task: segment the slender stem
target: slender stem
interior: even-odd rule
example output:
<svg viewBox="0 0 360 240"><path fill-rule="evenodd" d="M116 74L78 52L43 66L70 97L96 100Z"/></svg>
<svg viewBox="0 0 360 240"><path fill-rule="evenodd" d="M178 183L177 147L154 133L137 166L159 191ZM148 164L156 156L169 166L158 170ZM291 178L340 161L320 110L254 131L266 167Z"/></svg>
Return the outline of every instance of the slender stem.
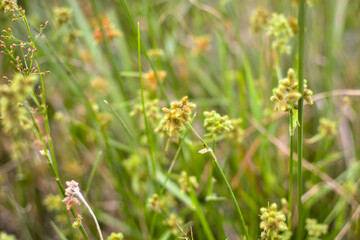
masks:
<svg viewBox="0 0 360 240"><path fill-rule="evenodd" d="M93 178L94 176L99 163L102 155L102 151L99 151L97 154L95 161L94 161L92 169L90 175L88 179L88 182L86 188L85 195L84 193L85 197L86 197L89 192Z"/></svg>
<svg viewBox="0 0 360 240"><path fill-rule="evenodd" d="M188 131L186 131L183 138L180 139L180 142L177 150L173 158L169 168L162 187L159 194L159 195L160 200L165 191L166 185L174 166L182 148L182 145L187 135ZM152 239L153 233L154 233L155 225L158 214L158 212L156 211L153 216L151 222L149 238Z"/></svg>
<svg viewBox="0 0 360 240"><path fill-rule="evenodd" d="M173 158L164 181L161 189L159 195L160 200L165 191L166 185L174 166L175 166L176 161L181 151L183 143L184 143L185 139L187 136L189 129L186 129L183 135L180 139L179 145L177 150ZM158 214L158 212L156 211L153 216L152 218L150 230L149 239L152 239L153 234L155 226L155 224ZM191 122L193 122L195 118L195 115L191 120Z"/></svg>
<svg viewBox="0 0 360 240"><path fill-rule="evenodd" d="M59 177L59 175L56 158L52 141L50 131L50 127L47 112L46 100L45 89L44 81L41 73L40 66L37 53L36 52L34 58L39 74L40 78L41 92L42 101L44 106L44 108L40 108L44 119L47 137L48 139L49 148L51 153L51 158L52 162L51 162L54 168L57 177ZM32 33L30 29L30 25L29 24L26 16L23 12L24 22L25 24L30 38L31 44L30 44L32 48L36 49L35 42L32 36ZM45 151L47 151L47 148L44 148Z"/></svg>
<svg viewBox="0 0 360 240"><path fill-rule="evenodd" d="M209 175L208 179L208 183L207 196L211 196L212 192L213 184L213 174L214 164L215 163L211 162ZM214 152L215 150L216 140L214 136L213 139L213 143L212 148Z"/></svg>
<svg viewBox="0 0 360 240"><path fill-rule="evenodd" d="M61 182L60 177L56 172L52 159L52 153L47 150L47 147L40 130L38 125L33 115L27 105L26 109L30 115L31 118L35 128L38 135L38 139L42 142L44 149L45 155L44 155L47 160L49 167L54 178L57 184L59 190L62 197L63 199L65 196L65 190ZM89 239L83 225L81 225L80 228L81 233L85 240ZM74 209L72 208L70 209L71 213L74 218L77 218L78 216Z"/></svg>
<svg viewBox="0 0 360 240"><path fill-rule="evenodd" d="M139 71L140 84L141 92L141 96L142 108L147 136L148 143L150 155L152 166L153 179L155 188L157 188L156 179L157 179L156 164L154 159L154 155L152 146L153 142L152 135L151 135L147 119L146 111L145 107L145 103L143 87L142 75L141 64L141 48L140 29L139 22L137 23L138 33L138 51Z"/></svg>
<svg viewBox="0 0 360 240"><path fill-rule="evenodd" d="M203 144L205 148L209 151L214 163L220 174L222 178L225 183L227 188L230 193L232 199L235 206L240 219L242 231L243 231L245 235L248 240L250 239L247 228L246 227L245 221L244 219L241 211L236 198L226 177L217 160L216 156L215 156L213 151L201 137L192 126L188 121L187 125L198 138Z"/></svg>
<svg viewBox="0 0 360 240"><path fill-rule="evenodd" d="M200 205L195 192L193 188L191 186L190 197L191 199L194 206L195 206L195 210L198 218L199 219L202 226L207 240L215 240L209 225Z"/></svg>
<svg viewBox="0 0 360 240"><path fill-rule="evenodd" d="M160 80L156 70L155 66L150 58L144 45L142 42L139 42L141 48L145 57L149 63L152 70L154 71L155 77L160 88L161 93L167 103L167 105L170 105L169 97L167 96L163 82L161 81ZM134 26L135 24L134 18L133 17L129 9L126 1L124 0L117 0L122 6L124 8L127 17L131 26ZM134 32L136 32L136 30L137 29L132 29L135 30Z"/></svg>
<svg viewBox="0 0 360 240"><path fill-rule="evenodd" d="M294 129L293 122L293 111L290 111L289 117L290 131L290 147L289 166L289 184L288 203L288 211L289 209L288 218L288 227L291 231L292 213L292 198L293 190L292 192L293 186L293 162L294 164L293 154L294 148L293 150L294 140L294 136L293 127Z"/></svg>
<svg viewBox="0 0 360 240"><path fill-rule="evenodd" d="M137 148L140 148L139 144L138 144L136 139L134 135L130 130L123 119L120 115L114 108L107 100L104 100L105 104L107 104L117 119L118 119L125 130L130 137L134 144Z"/></svg>
<svg viewBox="0 0 360 240"><path fill-rule="evenodd" d="M297 152L298 156L298 174L297 178L298 184L298 223L297 240L303 240L303 208L301 198L303 190L302 168L303 148L303 97L298 100L298 121L300 126L298 128L298 148ZM298 71L299 91L302 97L303 96L304 90L304 72L305 38L305 24L306 6L305 0L299 0L298 20L299 24L298 43Z"/></svg>
<svg viewBox="0 0 360 240"><path fill-rule="evenodd" d="M95 223L100 239L103 240L103 238L101 230L98 222L96 217L91 208L88 204L84 197L83 196L80 192L77 192L76 195L85 206L87 208L91 215Z"/></svg>
<svg viewBox="0 0 360 240"><path fill-rule="evenodd" d="M29 112L32 118L34 124L38 132L39 138L43 145L46 157L52 173L58 186L60 192L63 198L65 195L65 191L60 179L60 175L59 175L53 143L51 138L50 127L48 116L46 103L45 86L42 74L39 74L40 77L41 93L43 108L41 108L41 103L37 98L36 94L33 94L36 101L41 110L42 115L44 119L46 131L46 135L48 139L48 143L50 151L49 153L47 145L43 139L42 135L38 126L37 125L33 115L31 112ZM36 49L35 45L35 41L33 39L29 24L27 18L25 14L23 14L24 20L31 42L31 47ZM39 73L41 73L38 55L36 52L34 58ZM83 225L81 225L80 230L85 240L89 239ZM71 212L74 218L77 218L77 214L74 209L71 209Z"/></svg>

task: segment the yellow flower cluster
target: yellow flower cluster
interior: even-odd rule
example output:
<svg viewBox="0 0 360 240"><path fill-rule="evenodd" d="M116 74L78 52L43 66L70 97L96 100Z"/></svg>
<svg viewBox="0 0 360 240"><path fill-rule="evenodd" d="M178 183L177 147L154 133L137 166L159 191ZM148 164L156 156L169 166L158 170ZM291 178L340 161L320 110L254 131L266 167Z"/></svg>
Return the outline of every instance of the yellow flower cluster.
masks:
<svg viewBox="0 0 360 240"><path fill-rule="evenodd" d="M177 136L185 127L188 122L190 121L191 117L190 118L191 110L196 107L196 105L190 102L188 102L188 96L184 96L180 102L176 101L175 101L171 103L171 108L162 108L162 110L165 114L164 118L161 121L159 126L156 130L156 132L160 132L163 135L173 136Z"/></svg>
<svg viewBox="0 0 360 240"><path fill-rule="evenodd" d="M178 235L179 225L182 224L182 220L178 218L175 214L171 214L169 219L165 221L164 220L164 225L169 227L171 229L171 233L174 235Z"/></svg>
<svg viewBox="0 0 360 240"><path fill-rule="evenodd" d="M318 223L316 219L312 219L308 218L307 220L306 218L306 225L305 227L308 232L309 236L308 240L320 240L323 235L327 234L328 230L328 225Z"/></svg>
<svg viewBox="0 0 360 240"><path fill-rule="evenodd" d="M111 233L111 235L107 237L107 240L122 240L124 239L124 235L121 233L113 233L115 232Z"/></svg>
<svg viewBox="0 0 360 240"><path fill-rule="evenodd" d="M209 112L207 110L203 113L205 117L204 123L204 127L206 128L208 132L205 136L208 137L215 137L220 135L233 129L232 122L229 118L229 116L227 115L222 116L214 110Z"/></svg>
<svg viewBox="0 0 360 240"><path fill-rule="evenodd" d="M31 125L29 120L26 116L26 111L23 107L23 104L30 94L33 88L36 78L34 75L24 76L19 73L14 75L13 80L9 81L9 84L0 86L0 116L1 122L6 132L10 132L14 131L19 128L28 129Z"/></svg>
<svg viewBox="0 0 360 240"><path fill-rule="evenodd" d="M286 112L292 109L298 109L298 101L302 95L298 91L298 82L299 81L295 80L295 75L293 69L289 69L287 78L281 80L278 87L273 90L273 95L271 96L270 101L275 102L274 110ZM306 80L304 80L304 98L308 104L313 104L313 101L311 97L314 93L307 87Z"/></svg>
<svg viewBox="0 0 360 240"><path fill-rule="evenodd" d="M283 238L280 233L287 231L287 226L285 223L286 219L285 214L280 211L277 210L277 205L278 204L274 203L272 205L267 208L261 208L260 210L261 214L260 218L261 220L260 227L263 231L261 234L261 239L269 239L278 240L283 239Z"/></svg>
<svg viewBox="0 0 360 240"><path fill-rule="evenodd" d="M71 12L72 12L70 8L64 7L56 7L55 9L54 7L54 12L56 24L59 28L60 27L66 24L71 22Z"/></svg>
<svg viewBox="0 0 360 240"><path fill-rule="evenodd" d="M330 120L325 118L321 118L320 120L320 124L318 128L319 133L323 136L329 138L333 136L337 133L337 127L336 122Z"/></svg>
<svg viewBox="0 0 360 240"><path fill-rule="evenodd" d="M153 123L157 123L161 117L160 113L159 104L159 99L151 99L153 100L147 99L145 102L145 110L147 118L149 118L152 124ZM134 108L130 113L130 116L136 116L138 117L143 115L143 108L142 104L136 104Z"/></svg>
<svg viewBox="0 0 360 240"><path fill-rule="evenodd" d="M252 32L257 33L262 32L267 26L269 19L270 14L269 13L263 6L259 6L256 10L254 10L250 19L251 27Z"/></svg>
<svg viewBox="0 0 360 240"><path fill-rule="evenodd" d="M188 174L184 171L182 171L179 179L178 180L179 185L180 183L181 188L181 192L184 193L190 192L192 188L197 188L199 185L195 176L188 176Z"/></svg>
<svg viewBox="0 0 360 240"><path fill-rule="evenodd" d="M277 50L280 54L284 53L289 54L291 49L289 42L290 40L294 35L293 31L286 17L282 14L273 13L269 22L269 24L267 30L267 35L273 38L272 44L271 45L273 49Z"/></svg>

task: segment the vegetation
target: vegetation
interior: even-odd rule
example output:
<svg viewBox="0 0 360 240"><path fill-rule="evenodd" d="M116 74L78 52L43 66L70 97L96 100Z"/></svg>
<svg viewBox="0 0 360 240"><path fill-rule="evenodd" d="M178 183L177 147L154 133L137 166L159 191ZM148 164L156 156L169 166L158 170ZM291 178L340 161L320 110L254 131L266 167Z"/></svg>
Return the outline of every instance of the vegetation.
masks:
<svg viewBox="0 0 360 240"><path fill-rule="evenodd" d="M0 240L27 239L105 239L109 240L146 239L199 239L334 240L360 238L360 149L357 144L360 140L359 110L360 98L360 14L360 5L357 1L329 0L325 4L320 0L216 1L191 0L187 1L69 0L58 1L52 0L0 0L0 73L2 77L0 85Z"/></svg>

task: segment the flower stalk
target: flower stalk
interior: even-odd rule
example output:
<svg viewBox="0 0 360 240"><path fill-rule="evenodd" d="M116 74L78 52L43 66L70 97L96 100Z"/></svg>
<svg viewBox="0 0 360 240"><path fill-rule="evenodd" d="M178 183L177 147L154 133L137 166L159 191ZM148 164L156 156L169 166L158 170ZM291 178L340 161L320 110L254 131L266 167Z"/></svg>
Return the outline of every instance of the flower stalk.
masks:
<svg viewBox="0 0 360 240"><path fill-rule="evenodd" d="M298 43L298 69L297 69L299 85L298 86L298 90L302 97L298 101L298 120L299 124L298 133L298 144L297 148L298 162L298 174L297 178L298 184L298 221L297 240L303 240L303 207L301 199L302 194L303 190L302 168L303 148L303 111L304 103L303 105L304 99L304 75L305 41L305 25L306 5L305 0L299 0L298 19L299 26Z"/></svg>
<svg viewBox="0 0 360 240"><path fill-rule="evenodd" d="M293 149L294 143L294 127L295 129L293 118L294 118L294 114L292 110L289 113L290 134L290 147L289 166L289 184L288 203L289 207L288 220L288 228L291 232L291 226L292 220L291 222L292 216L292 198L293 190L292 192L293 186L293 165L294 161L293 157L294 147Z"/></svg>
<svg viewBox="0 0 360 240"><path fill-rule="evenodd" d="M152 173L150 170L150 174L152 174L153 183L155 188L158 189L158 185L156 184L157 174L156 164L154 155L153 142L152 135L149 126L147 118L145 103L142 74L141 59L141 47L140 28L140 24L138 21L137 25L137 29L138 37L137 35L138 45L138 57L139 77L140 82L141 98L142 108L144 119L145 128L147 136L148 146L151 161Z"/></svg>
<svg viewBox="0 0 360 240"><path fill-rule="evenodd" d="M192 131L203 144L206 150L205 152L210 152L211 157L224 182L225 182L227 188L230 193L232 199L235 206L240 219L241 225L242 230L245 235L247 240L251 239L250 238L241 210L239 206L236 198L226 177L218 162L216 157L213 151L201 137L188 121L186 124Z"/></svg>
<svg viewBox="0 0 360 240"><path fill-rule="evenodd" d="M103 238L101 230L98 222L96 217L91 208L81 193L77 182L73 180L71 181L66 181L66 185L68 186L65 190L65 194L67 197L62 201L66 203L66 206L69 211L70 210L73 204L80 204L80 202L84 204L84 205L87 209L92 217L95 223L99 236L100 240L103 240Z"/></svg>
<svg viewBox="0 0 360 240"><path fill-rule="evenodd" d="M19 60L16 59L12 51L7 51L9 55L17 65L17 70L26 77L30 77L32 73L38 73L40 80L39 90L41 95L37 95L33 89L32 94L33 99L43 118L45 126L45 131L44 136L41 132L37 122L28 104L24 104L32 120L34 126L38 135L38 138L43 148L41 154L45 156L53 176L57 184L59 191L64 198L65 194L65 191L61 181L57 165L56 157L53 142L51 137L50 126L47 109L45 89L45 85L43 76L50 73L50 71L41 72L40 63L36 46L36 42L39 38L48 24L47 20L44 25L40 25L39 33L35 37L32 33L31 28L24 10L22 7L17 5L16 1L10 0L4 0L9 6L8 10L12 13L13 17L12 21L20 21L26 26L26 33L29 37L29 43L16 38L10 28L9 34L7 39L12 39L19 42L20 49L28 48L28 52L25 56L29 56L30 60L28 63L24 57L24 61L25 67L21 65ZM84 239L87 240L89 239L83 226L80 226L80 230ZM74 218L78 217L74 209L70 209L71 212ZM6 48L5 44L1 46Z"/></svg>

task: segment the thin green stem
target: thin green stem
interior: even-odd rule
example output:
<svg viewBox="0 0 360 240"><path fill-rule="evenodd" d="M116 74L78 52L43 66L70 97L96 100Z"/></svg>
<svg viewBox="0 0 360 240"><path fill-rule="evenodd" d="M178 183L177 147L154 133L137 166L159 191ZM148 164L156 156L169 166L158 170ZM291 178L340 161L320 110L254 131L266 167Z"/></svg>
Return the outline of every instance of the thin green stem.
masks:
<svg viewBox="0 0 360 240"><path fill-rule="evenodd" d="M43 107L41 108L41 112L43 116L45 124L46 133L48 140L49 147L51 155L51 162L52 164L57 177L59 177L59 175L56 158L54 149L50 132L50 126L47 113L45 89L44 81L41 73L40 66L37 53L35 53L35 58L34 56L35 63L39 73L40 78L41 92L42 101ZM36 49L35 42L32 36L32 35L28 21L26 16L23 12L24 22L25 24L28 32L31 43L32 48ZM47 152L47 147L43 149Z"/></svg>
<svg viewBox="0 0 360 240"><path fill-rule="evenodd" d="M206 239L211 240L215 240L209 225L198 200L195 192L193 188L191 186L190 197L191 199L193 204L195 205L195 209L197 216L198 217L203 228L204 232L206 236Z"/></svg>
<svg viewBox="0 0 360 240"><path fill-rule="evenodd" d="M303 190L302 168L303 148L303 97L298 100L298 120L299 124L298 131L298 148L297 152L298 156L298 174L297 178L298 184L298 221L297 240L303 240L303 207L301 199L302 194ZM305 0L299 0L298 20L299 24L298 43L298 73L299 89L298 89L302 96L304 92L304 75L305 41L305 24L306 6Z"/></svg>
<svg viewBox="0 0 360 240"><path fill-rule="evenodd" d="M186 130L183 137L180 140L178 148L173 158L169 168L166 175L164 182L159 194L159 198L161 199L165 191L166 186L168 179L169 181L170 175L171 173L182 148L182 146L188 133L188 130ZM154 233L155 225L158 214L158 212L155 212L152 218L150 228L149 238L152 239L153 233ZM193 121L194 117L192 120Z"/></svg>
<svg viewBox="0 0 360 240"><path fill-rule="evenodd" d="M105 104L107 104L115 116L120 122L123 127L133 142L136 147L139 148L140 148L139 144L138 144L136 139L134 135L129 128L123 119L120 115L108 101L104 100Z"/></svg>
<svg viewBox="0 0 360 240"><path fill-rule="evenodd" d="M160 197L162 196L165 190L167 182L173 169L173 168L182 148L182 146L188 133L188 130L185 130L185 131L182 138L180 140L179 145L174 157L173 158L171 163L164 181L163 186L160 192ZM191 119L191 124L195 118L195 116Z"/></svg>
<svg viewBox="0 0 360 240"><path fill-rule="evenodd" d="M41 112L44 119L46 131L46 135L48 139L48 143L50 151L49 153L46 142L43 139L42 135L38 126L37 125L33 115L31 112L29 112L32 118L34 125L36 125L36 129L38 130L39 139L41 139L44 148L45 156L48 161L49 166L57 184L62 197L65 197L65 190L61 182L60 177L57 166L56 158L53 143L51 138L50 129L50 125L49 123L46 102L45 87L41 72L38 58L38 54L35 54L35 57L34 57L37 69L40 74L41 96L42 98L43 106L40 106ZM31 46L36 49L35 45L35 41L33 39L31 32L29 23L28 23L26 15L24 13L24 19L31 42ZM85 240L89 239L85 230L81 224L80 230ZM74 218L77 218L78 216L74 209L71 207L71 212ZM34 97L37 98L35 94L34 93ZM40 102L37 103L40 104Z"/></svg>
<svg viewBox="0 0 360 240"><path fill-rule="evenodd" d="M155 66L149 56L145 47L141 41L139 43L145 57L149 63L152 70L154 71L155 77L160 88L160 90L167 103L167 105L170 105L169 97L167 96L163 82L160 80L156 70ZM126 13L126 15L128 19L131 26L134 26L135 24L134 18L133 17L131 13L125 0L117 0L122 6ZM132 30L135 30L136 33L136 28Z"/></svg>
<svg viewBox="0 0 360 240"><path fill-rule="evenodd" d="M60 177L56 171L55 166L54 168L52 157L52 153L47 150L47 147L42 134L38 125L31 111L30 111L28 106L26 106L26 110L27 110L31 118L35 128L38 135L38 139L42 142L44 149L45 157L47 161L52 174L56 182L62 198L66 197L65 196L65 190L61 182ZM85 230L85 229L82 224L79 228L85 240L89 239ZM73 208L70 209L71 213L73 217L73 218L77 218L79 216L77 214Z"/></svg>
<svg viewBox="0 0 360 240"><path fill-rule="evenodd" d="M213 184L212 178L213 180L213 172L214 164L215 163L211 162L210 170L208 179L208 183L207 196L211 196L212 192ZM213 139L213 144L212 148L214 152L215 150L216 140L214 136Z"/></svg>
<svg viewBox="0 0 360 240"><path fill-rule="evenodd" d="M138 32L138 52L139 70L139 74L141 93L142 110L143 112L144 120L148 143L150 156L152 165L153 177L154 185L156 189L157 187L156 180L157 178L156 165L154 157L153 148L153 140L149 127L146 114L145 103L143 85L142 77L141 60L141 49L140 26L138 22L137 26Z"/></svg>
<svg viewBox="0 0 360 240"><path fill-rule="evenodd" d="M242 214L241 210L238 204L237 200L227 179L217 160L217 159L213 151L201 137L197 132L192 126L190 123L187 123L187 125L197 137L203 144L205 148L209 151L214 163L220 174L222 178L225 183L227 188L230 193L232 199L235 206L240 219L242 231L243 231L247 239L249 240L250 238L248 231L246 227L245 221Z"/></svg>
<svg viewBox="0 0 360 240"><path fill-rule="evenodd" d="M102 155L102 151L99 151L94 162L90 175L88 181L84 195L84 197L87 197L87 195L89 192L93 178L95 174L95 172L97 168L100 161Z"/></svg>
<svg viewBox="0 0 360 240"><path fill-rule="evenodd" d="M293 120L294 114L293 116L293 111L290 111L289 117L290 131L290 147L289 166L289 184L288 203L288 208L289 212L288 217L288 227L291 231L292 215L292 198L293 190L292 192L293 186L293 162L294 164L293 153L294 149L293 148L294 143Z"/></svg>

